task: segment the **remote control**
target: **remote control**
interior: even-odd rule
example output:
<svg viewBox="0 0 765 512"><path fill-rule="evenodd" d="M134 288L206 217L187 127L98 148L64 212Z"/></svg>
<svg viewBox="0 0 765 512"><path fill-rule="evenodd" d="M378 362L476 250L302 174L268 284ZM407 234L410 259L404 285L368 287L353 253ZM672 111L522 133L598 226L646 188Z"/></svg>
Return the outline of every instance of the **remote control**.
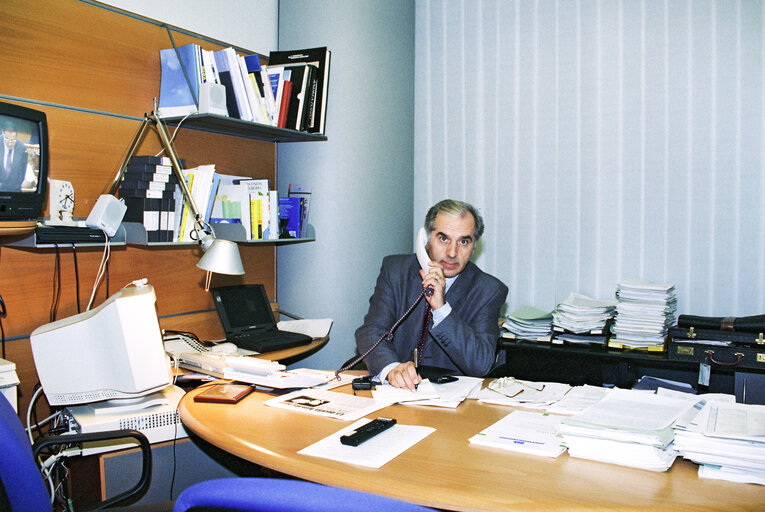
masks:
<svg viewBox="0 0 765 512"><path fill-rule="evenodd" d="M341 436L341 444L352 446L357 446L396 424L396 419L380 417L360 427L351 434Z"/></svg>

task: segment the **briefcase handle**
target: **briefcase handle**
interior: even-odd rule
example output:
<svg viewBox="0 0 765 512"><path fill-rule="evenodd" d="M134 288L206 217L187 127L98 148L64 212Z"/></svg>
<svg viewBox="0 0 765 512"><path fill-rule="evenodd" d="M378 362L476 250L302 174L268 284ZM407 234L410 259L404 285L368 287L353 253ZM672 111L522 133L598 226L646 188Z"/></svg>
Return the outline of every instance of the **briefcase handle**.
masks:
<svg viewBox="0 0 765 512"><path fill-rule="evenodd" d="M705 350L707 362L712 365L719 367L728 368L735 368L739 367L742 362L744 357L744 353L734 353L736 360L726 362L715 359L713 350Z"/></svg>

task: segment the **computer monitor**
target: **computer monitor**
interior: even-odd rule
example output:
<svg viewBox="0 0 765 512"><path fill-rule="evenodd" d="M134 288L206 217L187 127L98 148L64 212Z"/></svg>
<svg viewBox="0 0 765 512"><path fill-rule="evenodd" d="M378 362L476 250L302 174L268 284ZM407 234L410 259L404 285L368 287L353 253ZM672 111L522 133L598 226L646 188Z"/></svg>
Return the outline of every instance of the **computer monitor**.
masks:
<svg viewBox="0 0 765 512"><path fill-rule="evenodd" d="M50 406L65 406L111 400L138 398L163 389L171 384L171 371L164 347L155 306L156 298L153 287L142 280L121 289L96 308L37 328L30 335L33 358L42 387Z"/></svg>
<svg viewBox="0 0 765 512"><path fill-rule="evenodd" d="M48 164L48 141L47 120L45 112L0 101L0 137L2 137L2 152L0 152L0 220L34 220L41 216L47 186Z"/></svg>

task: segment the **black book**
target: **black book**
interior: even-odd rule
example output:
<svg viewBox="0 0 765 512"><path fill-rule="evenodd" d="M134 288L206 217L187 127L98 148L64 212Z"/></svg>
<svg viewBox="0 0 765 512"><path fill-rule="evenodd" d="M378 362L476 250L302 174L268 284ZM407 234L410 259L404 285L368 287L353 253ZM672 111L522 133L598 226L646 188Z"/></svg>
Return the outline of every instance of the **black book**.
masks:
<svg viewBox="0 0 765 512"><path fill-rule="evenodd" d="M327 47L318 47L316 48L301 49L288 51L275 51L270 53L268 62L269 66L288 65L298 63L315 65L317 69L315 103L315 122L306 129L310 132L324 133L326 124L326 110L328 94L331 52Z"/></svg>

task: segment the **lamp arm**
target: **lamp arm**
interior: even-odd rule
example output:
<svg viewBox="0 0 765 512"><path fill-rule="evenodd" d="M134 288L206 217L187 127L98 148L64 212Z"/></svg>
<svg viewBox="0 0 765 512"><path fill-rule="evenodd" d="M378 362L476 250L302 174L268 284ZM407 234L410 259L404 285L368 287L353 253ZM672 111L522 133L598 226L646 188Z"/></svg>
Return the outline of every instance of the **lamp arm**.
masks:
<svg viewBox="0 0 765 512"><path fill-rule="evenodd" d="M183 195L186 200L195 220L195 229L199 231L206 232L205 227L205 223L194 200L185 180L180 164L173 148L161 119L153 112L152 118L156 126L159 137L167 155L170 158L172 166ZM201 233L200 235L200 243L201 241Z"/></svg>
<svg viewBox="0 0 765 512"><path fill-rule="evenodd" d="M135 154L146 133L146 131L151 121L148 114L144 114L144 118L130 145L127 153L121 164L117 174L111 184L104 193L110 195L114 195L125 173L130 160Z"/></svg>

